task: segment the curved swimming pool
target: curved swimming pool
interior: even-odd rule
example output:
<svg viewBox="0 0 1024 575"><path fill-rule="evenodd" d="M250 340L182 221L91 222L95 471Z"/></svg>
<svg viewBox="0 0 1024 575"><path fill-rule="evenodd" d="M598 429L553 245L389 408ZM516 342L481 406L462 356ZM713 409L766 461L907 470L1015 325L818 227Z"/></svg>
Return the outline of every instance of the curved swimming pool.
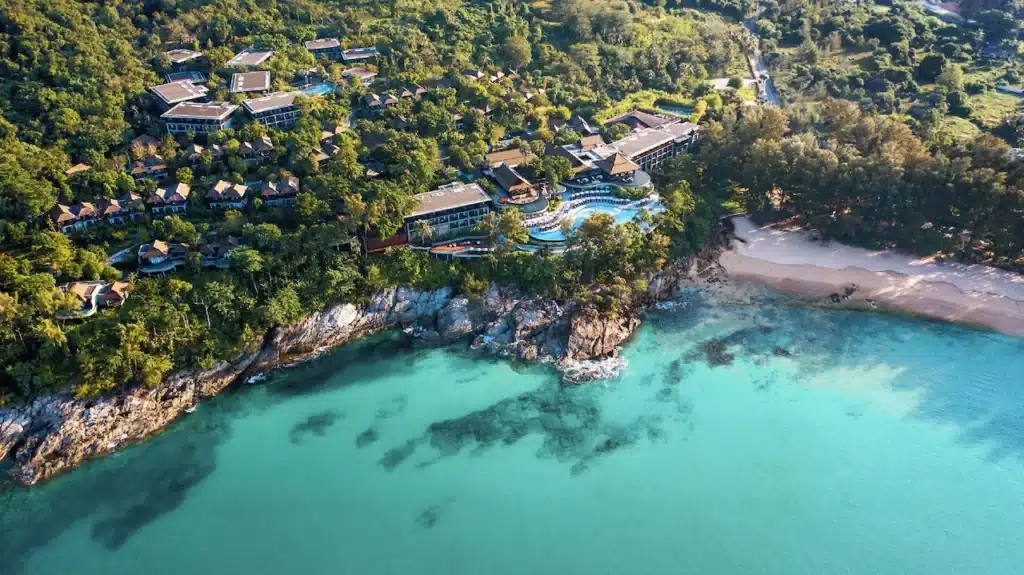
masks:
<svg viewBox="0 0 1024 575"><path fill-rule="evenodd" d="M616 224L622 224L634 220L640 212L641 208L633 206L624 206L612 204L595 203L579 207L566 214L563 219L569 219L573 222L572 227L576 229L588 218L596 213L609 213L614 219ZM560 227L545 231L541 231L537 228L532 228L529 235L531 239L543 242L563 242L566 238ZM646 209L650 213L658 213L663 209L658 203L649 205Z"/></svg>

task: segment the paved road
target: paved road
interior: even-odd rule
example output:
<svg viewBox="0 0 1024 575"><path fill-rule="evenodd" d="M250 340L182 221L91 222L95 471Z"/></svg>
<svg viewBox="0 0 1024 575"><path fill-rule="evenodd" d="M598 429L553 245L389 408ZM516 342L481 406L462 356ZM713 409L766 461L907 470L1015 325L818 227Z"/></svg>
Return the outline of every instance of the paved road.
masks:
<svg viewBox="0 0 1024 575"><path fill-rule="evenodd" d="M747 59L753 75L757 80L765 80L759 84L759 94L767 104L775 106L781 106L781 97L770 75L770 71L759 49L755 47L752 53L747 53ZM757 14L744 22L745 25L759 44L760 40L757 35L756 21L761 10L759 6Z"/></svg>

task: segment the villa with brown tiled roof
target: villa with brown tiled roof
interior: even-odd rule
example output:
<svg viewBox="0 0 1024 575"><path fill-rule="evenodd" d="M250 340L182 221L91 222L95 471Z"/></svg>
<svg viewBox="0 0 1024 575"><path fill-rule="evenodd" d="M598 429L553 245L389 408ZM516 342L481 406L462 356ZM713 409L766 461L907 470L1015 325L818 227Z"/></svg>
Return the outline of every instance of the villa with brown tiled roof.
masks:
<svg viewBox="0 0 1024 575"><path fill-rule="evenodd" d="M329 163L330 159L336 156L340 150L340 148L329 141L322 142L321 148L314 150L314 159L322 169Z"/></svg>
<svg viewBox="0 0 1024 575"><path fill-rule="evenodd" d="M53 207L50 212L50 218L56 227L66 234L72 233L84 230L99 224L101 220L99 218L99 213L94 204L89 202L81 202L71 205L65 205L59 204Z"/></svg>
<svg viewBox="0 0 1024 575"><path fill-rule="evenodd" d="M128 173L132 176L136 183L140 183L145 180L163 180L167 175L168 166L161 156L157 154L153 154L142 159L131 162L128 166Z"/></svg>
<svg viewBox="0 0 1024 575"><path fill-rule="evenodd" d="M274 151L274 145L269 136L263 136L250 142L244 142L241 146L239 151L240 155L247 164L257 163L261 163L271 156Z"/></svg>
<svg viewBox="0 0 1024 575"><path fill-rule="evenodd" d="M165 273L185 266L189 247L187 244L157 240L150 243L140 245L138 252L138 272L146 274Z"/></svg>
<svg viewBox="0 0 1024 575"><path fill-rule="evenodd" d="M627 176L636 172L640 167L620 153L617 152L598 162L598 167L605 173L610 176Z"/></svg>
<svg viewBox="0 0 1024 575"><path fill-rule="evenodd" d="M513 168L505 164L500 164L499 166L491 170L491 175L498 184L508 195L511 200L516 201L526 198L536 199L537 195L537 187L522 176Z"/></svg>
<svg viewBox="0 0 1024 575"><path fill-rule="evenodd" d="M486 163L488 167L495 168L501 163L513 168L529 162L534 156L528 152L524 152L518 148L490 153L485 156Z"/></svg>
<svg viewBox="0 0 1024 575"><path fill-rule="evenodd" d="M106 200L99 200L95 202L81 202L70 205L58 204L51 209L50 217L54 224L61 232L68 234L84 230L104 222L111 225L120 225L126 222L143 217L141 197L133 193L128 193L120 196L116 199Z"/></svg>
<svg viewBox="0 0 1024 575"><path fill-rule="evenodd" d="M221 209L236 208L244 208L246 203L246 195L248 188L243 184L235 184L231 182L223 180L219 180L207 194L206 198L209 202L211 208Z"/></svg>
<svg viewBox="0 0 1024 575"><path fill-rule="evenodd" d="M101 307L120 307L128 297L132 286L127 282L106 283L101 281L81 281L60 286L64 292L74 297L80 306L75 309L57 312L58 319L81 319L94 315Z"/></svg>
<svg viewBox="0 0 1024 575"><path fill-rule="evenodd" d="M294 176L288 176L280 180L265 182L261 190L261 197L265 205L270 206L281 206L293 203L299 191L300 181L298 177Z"/></svg>
<svg viewBox="0 0 1024 575"><path fill-rule="evenodd" d="M323 124L320 139L321 141L330 140L346 131L345 125L332 122L327 122Z"/></svg>
<svg viewBox="0 0 1024 575"><path fill-rule="evenodd" d="M207 150L209 154L210 163L218 163L224 160L224 153L220 146L215 144L211 146L204 146L197 144L192 144L183 152L189 161L190 166L193 168L203 165Z"/></svg>
<svg viewBox="0 0 1024 575"><path fill-rule="evenodd" d="M146 203L154 215L159 215L173 213L183 213L187 211L187 202L191 190L188 184L178 183L171 186L159 188L147 198Z"/></svg>

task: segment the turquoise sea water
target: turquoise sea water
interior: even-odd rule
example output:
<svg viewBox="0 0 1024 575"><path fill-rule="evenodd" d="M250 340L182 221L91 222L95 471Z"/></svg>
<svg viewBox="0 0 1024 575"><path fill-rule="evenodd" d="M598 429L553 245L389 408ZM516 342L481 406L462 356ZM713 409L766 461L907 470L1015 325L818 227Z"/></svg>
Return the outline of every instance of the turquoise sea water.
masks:
<svg viewBox="0 0 1024 575"><path fill-rule="evenodd" d="M462 346L419 350L397 335L379 338L275 375L267 385L240 389L218 397L156 439L9 498L0 514L0 572L13 574L214 573L490 574L647 573L751 574L1007 574L1024 572L1024 355L1024 341L938 324L860 313L764 306L723 306L690 294L687 305L653 314L624 352L629 364L620 379L565 388L548 368L473 357Z"/></svg>

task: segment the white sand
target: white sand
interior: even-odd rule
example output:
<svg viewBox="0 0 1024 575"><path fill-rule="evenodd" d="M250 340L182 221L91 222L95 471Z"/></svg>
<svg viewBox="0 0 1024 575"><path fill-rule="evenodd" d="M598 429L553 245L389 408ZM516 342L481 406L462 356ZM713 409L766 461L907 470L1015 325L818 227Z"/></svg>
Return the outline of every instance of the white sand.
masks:
<svg viewBox="0 0 1024 575"><path fill-rule="evenodd" d="M817 297L826 297L835 293L843 295L848 287L856 289L843 305L891 308L942 320L990 328L1007 334L1024 336L1024 276L987 266L937 262L890 251L872 251L840 244L815 242L804 230L779 226L758 227L745 217L736 217L736 234L747 242L734 242L733 249L723 253L719 261L731 277L763 283L788 292Z"/></svg>

